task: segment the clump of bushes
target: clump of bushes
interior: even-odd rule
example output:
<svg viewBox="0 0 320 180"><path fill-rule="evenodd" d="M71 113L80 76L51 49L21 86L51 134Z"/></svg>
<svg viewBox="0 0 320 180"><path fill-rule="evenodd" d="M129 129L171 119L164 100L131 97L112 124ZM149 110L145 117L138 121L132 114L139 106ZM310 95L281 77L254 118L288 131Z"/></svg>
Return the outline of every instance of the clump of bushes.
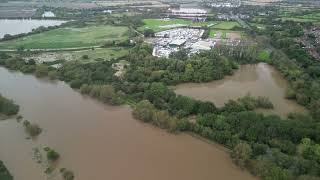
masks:
<svg viewBox="0 0 320 180"><path fill-rule="evenodd" d="M3 180L13 180L13 177L5 166L1 160L0 161L0 179Z"/></svg>
<svg viewBox="0 0 320 180"><path fill-rule="evenodd" d="M114 88L110 85L89 85L85 84L81 86L80 91L83 94L87 94L91 96L92 97L96 98L105 103L114 105L118 105L123 103L123 93L119 92L116 92ZM72 87L72 84L71 85Z"/></svg>
<svg viewBox="0 0 320 180"><path fill-rule="evenodd" d="M52 149L48 147L44 148L45 152L46 150L47 155L47 159L51 161L55 161L59 159L60 158L60 154L53 149Z"/></svg>
<svg viewBox="0 0 320 180"><path fill-rule="evenodd" d="M256 100L256 106L257 108L272 109L274 108L274 106L270 100L266 97L259 96Z"/></svg>
<svg viewBox="0 0 320 180"><path fill-rule="evenodd" d="M12 100L7 99L0 94L0 114L5 114L3 115L9 116L17 114L19 110L19 106L15 104L14 103Z"/></svg>
<svg viewBox="0 0 320 180"><path fill-rule="evenodd" d="M239 102L242 102L247 108L247 110L252 110L257 108L272 109L274 107L270 100L266 97L264 97L258 96L260 97L256 98L248 94L244 97L239 99Z"/></svg>
<svg viewBox="0 0 320 180"><path fill-rule="evenodd" d="M24 126L26 131L31 137L35 137L39 135L42 131L43 130L39 127L40 126L34 123L31 123L27 120L26 119L23 123Z"/></svg>
<svg viewBox="0 0 320 180"><path fill-rule="evenodd" d="M41 65L37 65L35 69L35 75L38 77L44 77L48 76L49 70L49 66L42 64Z"/></svg>
<svg viewBox="0 0 320 180"><path fill-rule="evenodd" d="M61 173L64 180L74 180L75 176L73 172L70 170L65 169L67 168L62 168L60 169L60 173Z"/></svg>
<svg viewBox="0 0 320 180"><path fill-rule="evenodd" d="M161 111L156 109L153 104L152 104L147 100L143 100L138 103L135 107L132 113L135 118L144 122L149 122L159 127L164 129L168 129L170 132L174 132L188 129L189 125L188 121L184 119L179 119L175 117L170 116L168 112L166 111Z"/></svg>

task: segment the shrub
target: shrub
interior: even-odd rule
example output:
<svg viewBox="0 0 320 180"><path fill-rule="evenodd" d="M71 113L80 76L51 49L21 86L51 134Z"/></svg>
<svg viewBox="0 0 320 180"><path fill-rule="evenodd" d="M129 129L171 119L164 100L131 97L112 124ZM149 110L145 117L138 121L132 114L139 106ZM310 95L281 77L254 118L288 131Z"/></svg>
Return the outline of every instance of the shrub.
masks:
<svg viewBox="0 0 320 180"><path fill-rule="evenodd" d="M89 59L89 56L87 55L83 55L82 58L85 59Z"/></svg>
<svg viewBox="0 0 320 180"><path fill-rule="evenodd" d="M66 180L73 180L75 177L74 173L71 171L64 168L63 168L61 169L60 170L60 171L62 174L63 179Z"/></svg>
<svg viewBox="0 0 320 180"><path fill-rule="evenodd" d="M19 111L19 106L15 104L14 104L12 100L7 99L0 94L0 113L1 113L8 116L14 115L18 113Z"/></svg>
<svg viewBox="0 0 320 180"><path fill-rule="evenodd" d="M42 130L38 125L34 123L30 123L30 122L26 120L26 121L23 122L23 124L27 133L32 137L35 137L39 135L42 131Z"/></svg>
<svg viewBox="0 0 320 180"><path fill-rule="evenodd" d="M47 159L51 161L55 161L59 159L60 157L59 153L52 149L48 147L46 148L45 149L46 153L47 151Z"/></svg>
<svg viewBox="0 0 320 180"><path fill-rule="evenodd" d="M36 66L35 75L38 77L43 77L48 76L49 71L49 67L46 65L41 64L41 65Z"/></svg>

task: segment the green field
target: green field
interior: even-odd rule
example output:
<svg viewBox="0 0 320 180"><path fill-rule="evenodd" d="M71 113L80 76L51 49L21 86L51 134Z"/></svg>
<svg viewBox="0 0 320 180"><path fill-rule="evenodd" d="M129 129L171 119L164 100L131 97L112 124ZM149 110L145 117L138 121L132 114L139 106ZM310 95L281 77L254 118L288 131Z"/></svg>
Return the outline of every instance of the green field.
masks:
<svg viewBox="0 0 320 180"><path fill-rule="evenodd" d="M300 15L301 9L295 9L297 10L289 11L282 11L280 16L283 17L280 19L285 20L290 20L298 22L319 22L320 20L320 11L318 10L307 12L306 11L305 15Z"/></svg>
<svg viewBox="0 0 320 180"><path fill-rule="evenodd" d="M57 29L37 34L32 35L14 40L0 43L0 49L16 49L20 47L27 49L55 49L76 48L83 47L100 46L105 42L111 40L123 40L128 38L127 35L128 27L112 26L88 26L90 27L78 28L65 28Z"/></svg>
<svg viewBox="0 0 320 180"><path fill-rule="evenodd" d="M222 22L217 22L219 23L215 25L210 28L216 29L229 30L230 30L234 28L235 27L241 27L241 26L238 22L232 21L220 21Z"/></svg>
<svg viewBox="0 0 320 180"><path fill-rule="evenodd" d="M289 20L297 22L316 22L320 20L306 18L302 17L282 17L281 20L286 21L284 20Z"/></svg>
<svg viewBox="0 0 320 180"><path fill-rule="evenodd" d="M215 24L217 22L210 21L212 22L192 22L191 20L179 19L144 19L143 21L145 25L141 27L138 28L139 31L142 31L146 29L152 29L156 32L158 32L164 30L165 30L172 28L168 26L173 25L181 25L200 26L206 26L211 24Z"/></svg>
<svg viewBox="0 0 320 180"><path fill-rule="evenodd" d="M214 29L218 29L229 30L237 26L240 27L240 26L237 22L231 21L214 21L198 22L194 22L190 20L182 19L144 19L143 21L145 25L141 27L138 28L139 31L142 31L146 29L151 29L157 32L169 29L174 28L174 25L180 25L199 26L206 26L210 27Z"/></svg>

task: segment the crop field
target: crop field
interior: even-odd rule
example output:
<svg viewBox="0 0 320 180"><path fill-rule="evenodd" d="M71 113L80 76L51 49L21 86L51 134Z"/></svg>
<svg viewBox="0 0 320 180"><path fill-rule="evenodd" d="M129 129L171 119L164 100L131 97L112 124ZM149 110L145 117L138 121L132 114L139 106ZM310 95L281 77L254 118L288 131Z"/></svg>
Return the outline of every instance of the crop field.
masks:
<svg viewBox="0 0 320 180"><path fill-rule="evenodd" d="M86 47L99 46L103 44L104 42L112 40L123 40L127 38L128 27L112 26L88 26L90 27L78 28L65 28L57 29L41 33L32 35L25 37L13 40L0 43L0 49L16 49L20 47L27 49L60 49L75 48Z"/></svg>
<svg viewBox="0 0 320 180"><path fill-rule="evenodd" d="M181 19L144 19L143 21L145 25L141 27L138 28L139 31L142 31L146 29L151 29L157 32L173 28L179 26L188 26L186 25L195 26L206 26L211 24L215 24L217 22L210 21L212 22L192 22L191 20Z"/></svg>
<svg viewBox="0 0 320 180"><path fill-rule="evenodd" d="M221 22L216 22L218 23L210 28L216 29L229 30L230 30L234 28L235 27L241 27L241 26L238 22L232 21L219 21Z"/></svg>
<svg viewBox="0 0 320 180"><path fill-rule="evenodd" d="M306 18L300 17L283 17L280 19L284 20L282 21L289 20L297 22L317 22L318 20Z"/></svg>
<svg viewBox="0 0 320 180"><path fill-rule="evenodd" d="M283 11L281 14L281 19L284 20L290 20L298 22L320 22L320 11L314 11L308 12L308 13L304 15L297 15L297 13L299 14L299 11L301 10L296 10L292 11Z"/></svg>
<svg viewBox="0 0 320 180"><path fill-rule="evenodd" d="M194 22L190 20L182 19L144 19L144 26L138 28L139 31L142 31L146 29L151 29L157 32L173 28L180 26L206 26L210 27L214 29L218 29L229 30L237 26L240 27L240 26L237 22L231 21L214 21L198 22Z"/></svg>

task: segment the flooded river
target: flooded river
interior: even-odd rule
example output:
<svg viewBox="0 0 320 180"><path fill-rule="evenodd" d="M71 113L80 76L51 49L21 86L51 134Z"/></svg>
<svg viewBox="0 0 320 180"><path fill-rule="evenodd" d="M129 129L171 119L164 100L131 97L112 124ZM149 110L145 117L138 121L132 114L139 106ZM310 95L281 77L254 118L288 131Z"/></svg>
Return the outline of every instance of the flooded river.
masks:
<svg viewBox="0 0 320 180"><path fill-rule="evenodd" d="M28 140L21 124L13 119L0 122L0 157L17 180L44 180L48 178L44 172L45 168L35 162L32 158L33 152L32 148L49 146L60 152L61 158L58 166L73 170L76 175L76 180L200 180L235 180L247 180L256 179L247 172L241 170L233 164L228 154L224 149L219 146L206 143L183 133L178 135L169 134L165 131L133 119L129 107L117 107L107 106L81 95L62 82L53 83L38 79L30 75L25 75L0 68L0 92L5 96L14 100L21 108L20 112L25 119L39 124L43 131L36 140ZM50 179L61 180L60 174Z"/></svg>
<svg viewBox="0 0 320 180"><path fill-rule="evenodd" d="M47 27L51 26L60 25L66 21L54 20L14 20L0 19L0 38L1 38L6 34L14 35L22 33L27 33L33 31L31 30L42 26Z"/></svg>
<svg viewBox="0 0 320 180"><path fill-rule="evenodd" d="M201 100L214 102L216 106L221 107L230 99L236 99L244 96L249 93L253 96L264 96L269 98L274 105L274 110L264 110L260 112L269 113L275 113L283 117L284 117L290 112L305 112L306 110L295 102L285 98L285 93L288 83L276 69L269 65L264 63L260 63L255 65L243 65L231 76L229 76L221 80L215 81L208 83L203 83L199 84L191 83L179 85L174 88L176 93L179 94L192 97Z"/></svg>

